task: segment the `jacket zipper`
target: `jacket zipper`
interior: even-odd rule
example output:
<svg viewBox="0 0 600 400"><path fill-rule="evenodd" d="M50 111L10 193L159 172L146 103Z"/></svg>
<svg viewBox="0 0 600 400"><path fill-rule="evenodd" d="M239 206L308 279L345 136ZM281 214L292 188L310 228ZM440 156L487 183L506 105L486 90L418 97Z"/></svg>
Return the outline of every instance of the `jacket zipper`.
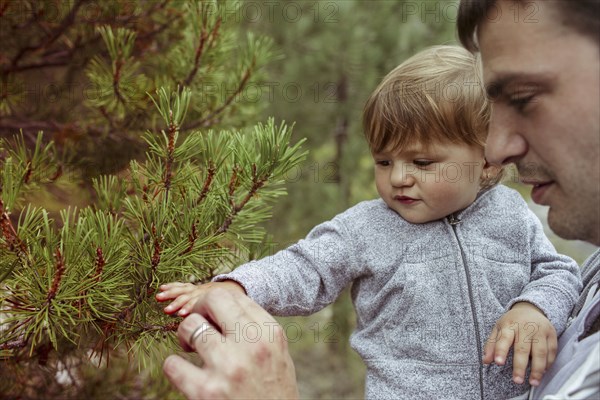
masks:
<svg viewBox="0 0 600 400"><path fill-rule="evenodd" d="M451 226L459 248L465 272L466 278L471 311L475 327L476 344L479 360L479 377L480 395L482 400L484 399L483 378L483 368L482 361L483 355L480 346L480 330L475 308L474 303L474 299L471 278L470 271L467 264L461 243L456 232L456 226L462 221L452 214L448 217L448 221Z"/></svg>

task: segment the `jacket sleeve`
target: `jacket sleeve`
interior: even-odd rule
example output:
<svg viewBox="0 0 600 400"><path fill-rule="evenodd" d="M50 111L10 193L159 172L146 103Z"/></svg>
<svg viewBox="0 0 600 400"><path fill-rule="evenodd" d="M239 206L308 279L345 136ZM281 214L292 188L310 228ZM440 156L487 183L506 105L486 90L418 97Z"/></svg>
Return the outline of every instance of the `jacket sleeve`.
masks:
<svg viewBox="0 0 600 400"><path fill-rule="evenodd" d="M555 328L559 336L566 327L568 317L579 296L582 286L580 270L576 262L567 256L557 253L550 241L544 234L542 224L532 211L528 209L529 243L529 249L531 260L531 270L530 281L523 289L520 295L508 303L507 310L515 303L525 301L531 303L543 311Z"/></svg>
<svg viewBox="0 0 600 400"><path fill-rule="evenodd" d="M317 311L332 303L340 293L358 274L357 268L356 251L349 234L339 217L319 225L312 230L305 239L271 256L239 266L230 273L216 276L212 281L234 280L244 287L248 296L272 314L283 316L300 315L308 315Z"/></svg>

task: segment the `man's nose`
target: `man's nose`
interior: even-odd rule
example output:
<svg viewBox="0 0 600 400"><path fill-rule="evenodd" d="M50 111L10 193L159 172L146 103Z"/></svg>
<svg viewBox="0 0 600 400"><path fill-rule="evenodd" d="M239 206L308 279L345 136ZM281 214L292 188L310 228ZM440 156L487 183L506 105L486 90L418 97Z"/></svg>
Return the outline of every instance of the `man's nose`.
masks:
<svg viewBox="0 0 600 400"><path fill-rule="evenodd" d="M521 130L525 128L516 122L514 117L511 117L511 112L503 106L494 106L493 104L488 134L486 142L485 155L487 162L498 165L502 165L516 162L524 156L527 152L527 143L521 133Z"/></svg>

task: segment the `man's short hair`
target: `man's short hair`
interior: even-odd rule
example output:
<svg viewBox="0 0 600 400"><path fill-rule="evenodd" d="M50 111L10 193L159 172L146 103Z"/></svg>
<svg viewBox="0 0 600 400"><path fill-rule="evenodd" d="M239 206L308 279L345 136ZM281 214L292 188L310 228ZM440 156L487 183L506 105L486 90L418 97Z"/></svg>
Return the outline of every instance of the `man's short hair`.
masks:
<svg viewBox="0 0 600 400"><path fill-rule="evenodd" d="M536 0L539 1L544 1L551 6L556 16L556 22L568 27L593 40L600 44L600 0ZM457 22L458 34L460 41L465 47L471 51L477 51L478 48L475 36L477 28L486 18L495 16L494 9L498 0L461 0L458 12ZM534 2L530 0L510 0L516 3L520 2L525 4Z"/></svg>

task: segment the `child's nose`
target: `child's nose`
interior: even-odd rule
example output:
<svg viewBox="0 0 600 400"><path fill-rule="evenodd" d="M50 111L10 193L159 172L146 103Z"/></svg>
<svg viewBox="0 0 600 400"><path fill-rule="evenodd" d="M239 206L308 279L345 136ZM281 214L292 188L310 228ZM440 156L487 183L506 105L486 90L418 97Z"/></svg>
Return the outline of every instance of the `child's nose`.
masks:
<svg viewBox="0 0 600 400"><path fill-rule="evenodd" d="M390 179L392 187L397 187L412 186L415 181L415 169L413 165L409 164L402 163L398 163L394 165L392 170Z"/></svg>

